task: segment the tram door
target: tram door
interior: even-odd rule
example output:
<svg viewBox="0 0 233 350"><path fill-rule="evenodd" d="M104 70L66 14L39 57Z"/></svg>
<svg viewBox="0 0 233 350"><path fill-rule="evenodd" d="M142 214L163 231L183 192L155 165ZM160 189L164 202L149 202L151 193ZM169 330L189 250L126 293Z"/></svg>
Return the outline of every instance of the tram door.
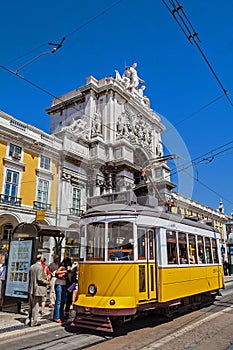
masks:
<svg viewBox="0 0 233 350"><path fill-rule="evenodd" d="M157 296L156 289L156 280L157 270L156 263L155 234L155 230L151 229L138 228L137 235L138 233L138 257L139 263L138 267L139 287L139 301L156 300Z"/></svg>

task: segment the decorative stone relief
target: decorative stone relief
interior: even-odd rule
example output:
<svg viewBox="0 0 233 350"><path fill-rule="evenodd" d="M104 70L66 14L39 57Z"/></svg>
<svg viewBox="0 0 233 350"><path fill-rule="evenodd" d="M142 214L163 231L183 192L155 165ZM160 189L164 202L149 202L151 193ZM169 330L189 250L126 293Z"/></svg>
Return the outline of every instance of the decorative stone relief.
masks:
<svg viewBox="0 0 233 350"><path fill-rule="evenodd" d="M70 174L63 172L62 175L62 180L67 182L71 182L71 178L72 178L71 174Z"/></svg>
<svg viewBox="0 0 233 350"><path fill-rule="evenodd" d="M134 116L136 115L130 113L127 109L125 114L124 111L118 118L116 125L117 134L116 137L118 139L124 138L132 142L142 145L146 150L151 151L152 151L152 130L151 126L147 123L143 121L143 119L142 115L140 115Z"/></svg>
<svg viewBox="0 0 233 350"><path fill-rule="evenodd" d="M88 133L87 126L87 122L82 119L78 119L76 120L73 118L70 125L63 128L63 130L66 130L71 132L76 135L80 134L81 132L83 136L85 134L87 137Z"/></svg>

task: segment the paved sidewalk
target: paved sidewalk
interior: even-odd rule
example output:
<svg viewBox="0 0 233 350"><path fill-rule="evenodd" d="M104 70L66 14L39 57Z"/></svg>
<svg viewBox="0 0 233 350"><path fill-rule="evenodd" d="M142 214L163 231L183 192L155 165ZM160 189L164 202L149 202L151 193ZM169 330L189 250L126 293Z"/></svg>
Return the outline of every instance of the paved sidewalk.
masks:
<svg viewBox="0 0 233 350"><path fill-rule="evenodd" d="M42 325L39 327L30 327L25 325L25 321L28 315L28 303L22 303L21 309L21 313L17 313L17 305L14 306L10 305L6 305L3 307L3 311L0 311L0 340L4 340L24 335L29 333L38 332L38 331L55 327L60 327L61 325L54 322L53 319L53 310L48 307L45 308L45 316L39 318L39 322ZM233 284L233 275L231 276L225 276L225 287L229 287L230 284Z"/></svg>
<svg viewBox="0 0 233 350"><path fill-rule="evenodd" d="M39 317L39 323L42 325L39 327L31 327L24 324L28 316L28 304L22 302L21 312L17 314L17 305L7 305L3 307L3 311L0 311L0 338L1 340L14 337L21 336L28 333L32 333L36 331L53 327L58 327L61 326L53 321L53 310L46 307L45 310L45 315Z"/></svg>

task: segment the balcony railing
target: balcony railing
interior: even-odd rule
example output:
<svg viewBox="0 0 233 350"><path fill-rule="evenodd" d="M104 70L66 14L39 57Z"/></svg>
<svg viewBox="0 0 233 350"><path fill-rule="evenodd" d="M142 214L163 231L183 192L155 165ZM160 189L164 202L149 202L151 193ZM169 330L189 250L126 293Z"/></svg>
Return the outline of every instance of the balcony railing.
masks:
<svg viewBox="0 0 233 350"><path fill-rule="evenodd" d="M78 216L79 217L83 215L84 211L76 208L70 208L70 215Z"/></svg>
<svg viewBox="0 0 233 350"><path fill-rule="evenodd" d="M33 204L33 209L38 210L42 210L51 211L51 204L49 204L37 201L34 201Z"/></svg>
<svg viewBox="0 0 233 350"><path fill-rule="evenodd" d="M21 202L22 198L11 196L4 194L0 194L0 203L2 204L6 204L16 206L21 206Z"/></svg>

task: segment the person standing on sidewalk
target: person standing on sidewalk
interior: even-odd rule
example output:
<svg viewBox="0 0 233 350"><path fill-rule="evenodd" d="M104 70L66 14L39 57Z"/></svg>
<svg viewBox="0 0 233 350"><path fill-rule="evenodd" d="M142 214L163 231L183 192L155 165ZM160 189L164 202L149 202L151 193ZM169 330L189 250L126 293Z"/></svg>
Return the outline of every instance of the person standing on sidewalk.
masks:
<svg viewBox="0 0 233 350"><path fill-rule="evenodd" d="M5 261L1 264L0 265L0 311L2 311L2 306L3 306L5 290L6 282L6 265Z"/></svg>
<svg viewBox="0 0 233 350"><path fill-rule="evenodd" d="M61 262L61 263L59 267L55 272L56 279L55 284L55 288L56 298L54 310L54 321L58 323L62 323L64 320L64 309L66 301L67 286L67 282L68 274L69 274L71 270L72 262L71 258L67 257Z"/></svg>
<svg viewBox="0 0 233 350"><path fill-rule="evenodd" d="M43 254L38 254L36 258L36 262L32 265L31 266L29 270L29 320L28 324L31 326L38 326L39 308L39 304L40 304L42 300L42 296L45 294L45 290L47 290L47 285L49 285L49 281L47 279L45 272L42 267L41 264L44 258Z"/></svg>
<svg viewBox="0 0 233 350"><path fill-rule="evenodd" d="M55 272L58 268L59 267L60 257L57 255L55 255L52 263L48 266L51 274L50 285L49 303L49 307L54 309L56 297L55 290L55 283L56 279Z"/></svg>
<svg viewBox="0 0 233 350"><path fill-rule="evenodd" d="M49 283L50 281L50 271L47 265L46 264L46 258L44 257L42 262L41 265L46 274L46 276ZM45 294L46 295L42 296L41 309L41 316L44 316L45 312L45 307L47 296L47 288L46 286Z"/></svg>

